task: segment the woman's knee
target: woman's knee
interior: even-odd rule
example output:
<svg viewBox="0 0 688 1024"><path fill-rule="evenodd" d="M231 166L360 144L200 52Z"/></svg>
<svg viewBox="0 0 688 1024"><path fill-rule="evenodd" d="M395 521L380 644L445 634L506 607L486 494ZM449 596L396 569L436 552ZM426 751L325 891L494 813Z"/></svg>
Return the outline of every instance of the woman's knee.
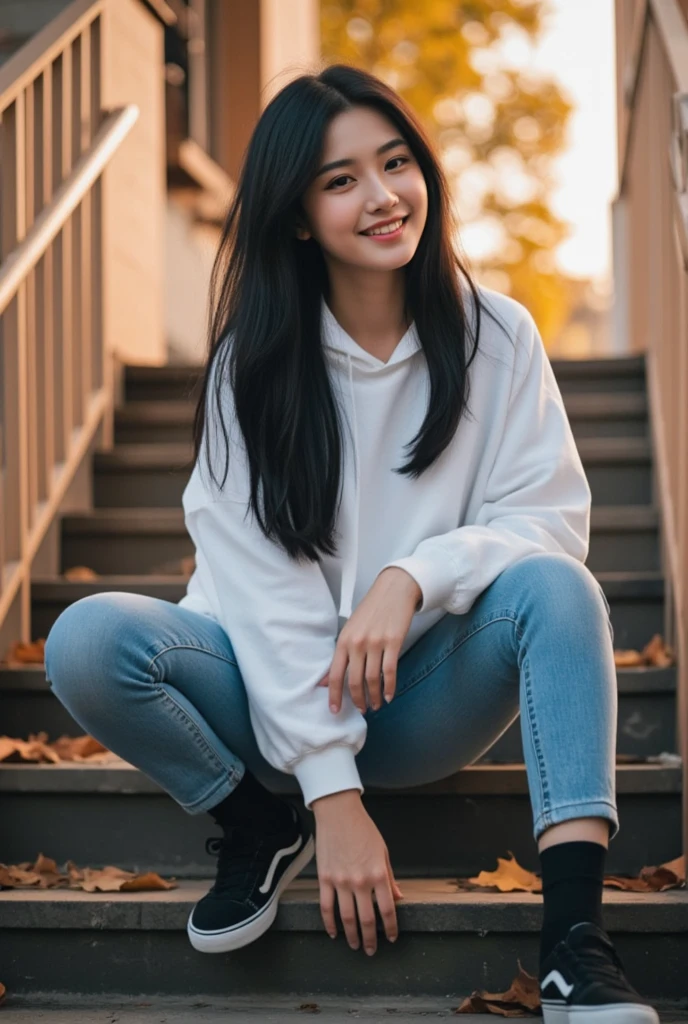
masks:
<svg viewBox="0 0 688 1024"><path fill-rule="evenodd" d="M133 595L117 592L106 592L87 596L74 602L62 611L49 631L44 650L44 666L47 679L58 696L68 691L83 688L86 681L92 686L96 683L101 666L112 665L120 624L126 625L127 618L131 621L132 608L126 599Z"/></svg>
<svg viewBox="0 0 688 1024"><path fill-rule="evenodd" d="M571 616L584 616L589 613L593 618L600 617L609 621L610 608L602 587L588 567L571 555L561 552L531 554L507 570L522 577L529 594L535 598L549 614L562 618L563 624L571 624Z"/></svg>

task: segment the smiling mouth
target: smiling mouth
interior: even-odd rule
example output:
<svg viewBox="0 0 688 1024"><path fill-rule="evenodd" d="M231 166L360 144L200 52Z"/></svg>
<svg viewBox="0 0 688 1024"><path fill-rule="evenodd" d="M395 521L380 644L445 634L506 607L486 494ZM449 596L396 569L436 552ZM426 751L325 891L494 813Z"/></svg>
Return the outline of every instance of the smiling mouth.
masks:
<svg viewBox="0 0 688 1024"><path fill-rule="evenodd" d="M398 219L402 221L402 224L406 222L409 218L410 214ZM370 230L359 232L363 236L368 236L370 235L370 231L372 229L368 229Z"/></svg>

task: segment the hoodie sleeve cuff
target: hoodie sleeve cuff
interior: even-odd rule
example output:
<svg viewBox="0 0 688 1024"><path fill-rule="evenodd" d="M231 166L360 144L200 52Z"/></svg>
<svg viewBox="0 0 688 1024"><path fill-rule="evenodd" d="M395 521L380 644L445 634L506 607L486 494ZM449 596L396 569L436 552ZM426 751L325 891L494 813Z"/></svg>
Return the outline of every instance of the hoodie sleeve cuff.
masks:
<svg viewBox="0 0 688 1024"><path fill-rule="evenodd" d="M294 766L293 772L301 788L306 809L310 811L312 802L319 798L333 793L356 788L363 794L364 788L361 782L353 750L350 746L338 745L324 748L307 755Z"/></svg>
<svg viewBox="0 0 688 1024"><path fill-rule="evenodd" d="M413 577L422 591L421 601L416 607L416 613L443 607L453 594L457 581L456 571L449 553L438 549L437 554L411 555L388 563L379 570L394 566L403 569Z"/></svg>

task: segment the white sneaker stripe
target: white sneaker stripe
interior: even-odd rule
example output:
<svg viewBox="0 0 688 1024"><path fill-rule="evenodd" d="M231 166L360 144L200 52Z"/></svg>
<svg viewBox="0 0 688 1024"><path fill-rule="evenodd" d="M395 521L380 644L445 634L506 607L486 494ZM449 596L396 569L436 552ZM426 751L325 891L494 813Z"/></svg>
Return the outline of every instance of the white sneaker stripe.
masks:
<svg viewBox="0 0 688 1024"><path fill-rule="evenodd" d="M300 834L297 841L290 847L278 851L274 856L264 882L258 890L263 894L267 893L271 887L274 874L281 859L286 856L296 852L302 846L302 837Z"/></svg>
<svg viewBox="0 0 688 1024"><path fill-rule="evenodd" d="M568 997L574 988L573 984L568 984L558 970L552 970L541 983L541 992L550 982L557 986L564 997Z"/></svg>

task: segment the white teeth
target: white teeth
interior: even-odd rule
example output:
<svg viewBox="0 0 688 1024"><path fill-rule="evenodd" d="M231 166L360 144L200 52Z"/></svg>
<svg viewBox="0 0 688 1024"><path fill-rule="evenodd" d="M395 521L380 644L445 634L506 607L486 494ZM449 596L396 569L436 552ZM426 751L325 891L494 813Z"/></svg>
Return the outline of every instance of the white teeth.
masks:
<svg viewBox="0 0 688 1024"><path fill-rule="evenodd" d="M366 235L381 234L385 234L390 233L396 230L400 227L404 220L398 220L398 221L380 228L379 228L364 232Z"/></svg>

